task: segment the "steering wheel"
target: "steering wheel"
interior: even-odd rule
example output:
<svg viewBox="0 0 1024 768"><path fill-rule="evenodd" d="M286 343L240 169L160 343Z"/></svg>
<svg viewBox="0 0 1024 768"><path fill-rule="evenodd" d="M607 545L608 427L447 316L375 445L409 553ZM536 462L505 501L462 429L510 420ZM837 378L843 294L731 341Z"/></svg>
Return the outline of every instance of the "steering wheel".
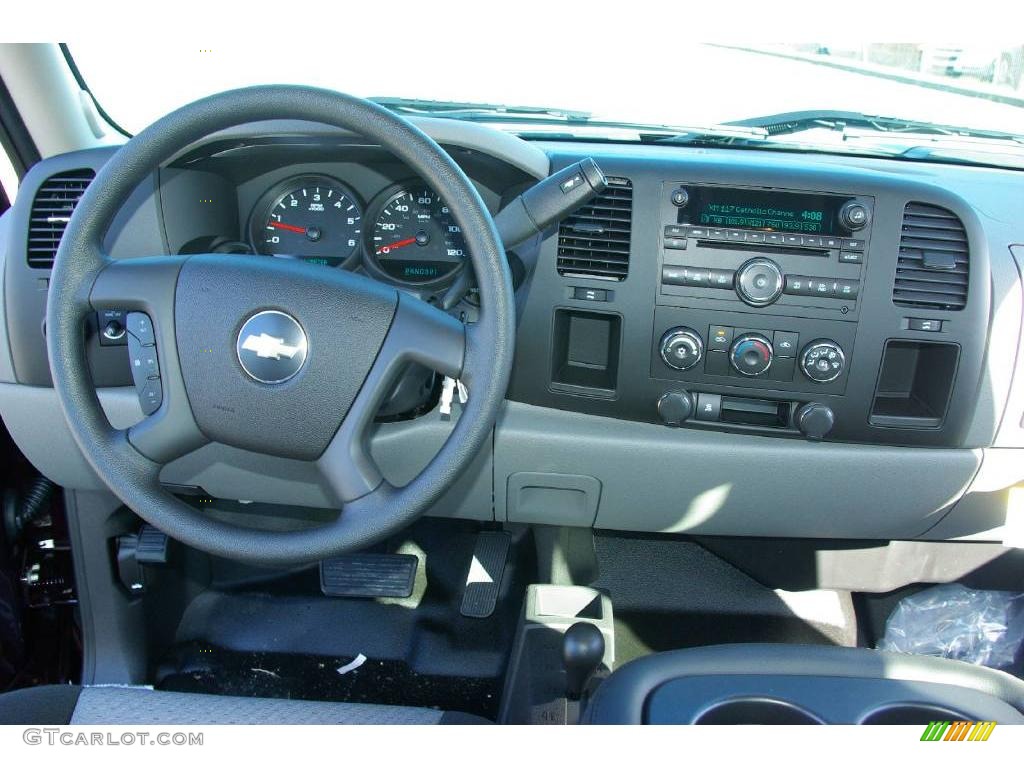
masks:
<svg viewBox="0 0 1024 768"><path fill-rule="evenodd" d="M515 333L513 291L505 255L491 216L471 183L447 153L411 123L371 102L331 91L295 86L264 86L226 92L189 104L157 121L123 145L102 168L81 199L62 238L53 269L47 307L47 345L54 386L71 431L87 460L106 485L140 517L185 544L218 556L270 565L304 563L365 547L407 525L437 500L473 459L490 434L510 378ZM102 246L111 222L135 189L178 152L211 133L243 123L290 118L349 130L390 150L444 198L464 234L482 302L478 321L467 326L440 310L362 275L291 260L219 254L111 259ZM163 465L211 441L288 459L314 462L342 507L336 520L313 528L285 532L250 529L209 518L163 489L158 478ZM421 473L401 488L387 482L369 453L368 432L394 378L411 361L463 381L471 394L446 443ZM149 339L142 355L159 370L159 408L128 430L115 430L107 421L90 378L83 327L89 313L106 309L129 310L130 330Z"/></svg>

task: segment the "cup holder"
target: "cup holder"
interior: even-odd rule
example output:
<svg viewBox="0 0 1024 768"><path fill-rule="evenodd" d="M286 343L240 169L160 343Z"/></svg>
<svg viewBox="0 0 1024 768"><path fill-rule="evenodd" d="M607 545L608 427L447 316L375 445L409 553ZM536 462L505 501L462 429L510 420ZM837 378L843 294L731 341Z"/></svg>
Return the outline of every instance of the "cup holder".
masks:
<svg viewBox="0 0 1024 768"><path fill-rule="evenodd" d="M927 725L933 721L960 721L976 719L961 713L935 705L914 703L900 703L886 705L871 712L861 719L860 723L866 725Z"/></svg>
<svg viewBox="0 0 1024 768"><path fill-rule="evenodd" d="M702 712L693 722L698 725L821 725L823 721L799 707L783 701L764 698L742 698L719 702Z"/></svg>

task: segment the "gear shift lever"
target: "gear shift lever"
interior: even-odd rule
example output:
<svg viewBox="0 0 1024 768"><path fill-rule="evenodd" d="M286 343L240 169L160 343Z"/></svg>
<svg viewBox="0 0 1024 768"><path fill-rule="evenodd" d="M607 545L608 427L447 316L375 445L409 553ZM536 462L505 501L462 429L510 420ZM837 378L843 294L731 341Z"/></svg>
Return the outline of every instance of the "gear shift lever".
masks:
<svg viewBox="0 0 1024 768"><path fill-rule="evenodd" d="M576 622L564 634L562 652L566 683L566 696L571 701L577 701L581 698L587 682L597 670L603 661L605 650L605 642L602 632L596 625L586 622Z"/></svg>

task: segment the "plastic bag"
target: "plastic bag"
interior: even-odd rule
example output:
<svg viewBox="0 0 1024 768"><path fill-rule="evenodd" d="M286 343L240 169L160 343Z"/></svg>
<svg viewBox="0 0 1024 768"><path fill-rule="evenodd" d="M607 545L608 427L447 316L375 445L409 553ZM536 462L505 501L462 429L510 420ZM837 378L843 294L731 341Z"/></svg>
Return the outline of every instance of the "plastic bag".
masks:
<svg viewBox="0 0 1024 768"><path fill-rule="evenodd" d="M1024 593L969 589L959 584L945 584L923 590L900 601L887 620L885 634L878 646L879 650L921 655L938 656L996 668L1012 667L1024 637Z"/></svg>

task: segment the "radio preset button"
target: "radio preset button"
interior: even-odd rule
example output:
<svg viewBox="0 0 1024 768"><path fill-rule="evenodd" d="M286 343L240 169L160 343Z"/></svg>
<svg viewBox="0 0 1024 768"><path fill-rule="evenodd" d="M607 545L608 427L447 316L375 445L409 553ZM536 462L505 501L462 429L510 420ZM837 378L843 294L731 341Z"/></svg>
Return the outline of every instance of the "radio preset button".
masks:
<svg viewBox="0 0 1024 768"><path fill-rule="evenodd" d="M690 229L689 233L691 237L699 238L703 238L707 237L708 233L708 229L695 227Z"/></svg>
<svg viewBox="0 0 1024 768"><path fill-rule="evenodd" d="M801 235L787 234L783 236L783 241L786 245L801 246L803 243Z"/></svg>
<svg viewBox="0 0 1024 768"><path fill-rule="evenodd" d="M765 242L765 234L761 232L746 232L746 242L753 242L758 243Z"/></svg>
<svg viewBox="0 0 1024 768"><path fill-rule="evenodd" d="M723 229L713 229L715 228L709 230L710 238L715 239L721 240L727 238L727 231Z"/></svg>
<svg viewBox="0 0 1024 768"><path fill-rule="evenodd" d="M778 233L766 233L765 238L765 242L772 244L783 244L784 240L783 235Z"/></svg>
<svg viewBox="0 0 1024 768"><path fill-rule="evenodd" d="M814 247L822 247L822 238L818 236L809 236L805 235L801 237L801 241L803 246Z"/></svg>
<svg viewBox="0 0 1024 768"><path fill-rule="evenodd" d="M736 291L742 300L752 306L759 307L773 303L783 293L784 279L780 269L776 263L768 259L756 258L746 262L736 271Z"/></svg>
<svg viewBox="0 0 1024 768"><path fill-rule="evenodd" d="M745 240L746 234L745 230L739 230L731 229L726 231L727 237L729 240L736 241L741 241Z"/></svg>

